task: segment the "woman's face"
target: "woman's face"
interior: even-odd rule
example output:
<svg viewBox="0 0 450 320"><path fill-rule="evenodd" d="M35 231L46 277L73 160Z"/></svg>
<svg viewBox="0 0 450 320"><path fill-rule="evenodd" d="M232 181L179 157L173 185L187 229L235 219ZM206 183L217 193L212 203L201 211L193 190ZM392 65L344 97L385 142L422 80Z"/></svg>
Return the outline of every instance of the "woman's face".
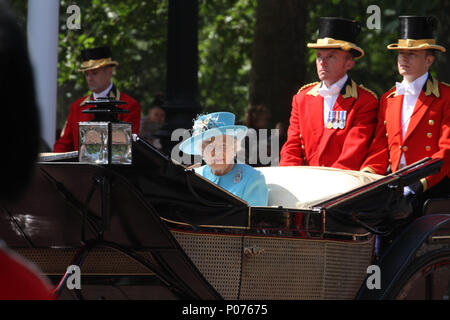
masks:
<svg viewBox="0 0 450 320"><path fill-rule="evenodd" d="M233 168L234 164L234 159L236 155L237 151L237 146L236 139L232 136L221 135L223 136L219 136L213 137L211 139L203 141L202 146L202 156L205 161L211 169L215 175L222 175L228 173Z"/></svg>

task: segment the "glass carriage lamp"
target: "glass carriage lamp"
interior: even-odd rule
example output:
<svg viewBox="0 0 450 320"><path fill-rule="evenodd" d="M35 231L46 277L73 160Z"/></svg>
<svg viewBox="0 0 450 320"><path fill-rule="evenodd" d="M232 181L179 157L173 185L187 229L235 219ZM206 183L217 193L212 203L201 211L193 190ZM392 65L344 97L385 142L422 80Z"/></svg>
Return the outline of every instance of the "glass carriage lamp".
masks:
<svg viewBox="0 0 450 320"><path fill-rule="evenodd" d="M79 162L98 164L123 164L127 165L132 163L132 123L118 121L118 114L129 113L129 111L115 106L127 103L123 101L111 100L108 98L99 98L85 103L89 105L95 105L96 107L84 110L81 112L94 114L94 120L87 122L79 122Z"/></svg>

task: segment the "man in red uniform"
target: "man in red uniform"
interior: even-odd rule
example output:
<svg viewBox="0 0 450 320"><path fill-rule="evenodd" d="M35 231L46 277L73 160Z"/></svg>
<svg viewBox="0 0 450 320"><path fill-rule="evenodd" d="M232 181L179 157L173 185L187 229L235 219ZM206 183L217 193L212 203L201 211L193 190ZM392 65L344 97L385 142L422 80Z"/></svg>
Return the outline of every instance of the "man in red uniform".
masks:
<svg viewBox="0 0 450 320"><path fill-rule="evenodd" d="M287 140L281 151L280 166L288 166L307 165L332 167L351 170L359 170L362 163L365 158L376 123L376 115L378 104L376 95L371 91L356 83L348 77L347 72L353 68L356 59L360 58L364 55L364 51L353 43L362 28L358 22L345 19L331 18L320 18L318 39L316 43L309 43L307 47L317 49L316 58L317 75L321 81L303 86L293 98L291 114Z"/></svg>
<svg viewBox="0 0 450 320"><path fill-rule="evenodd" d="M435 44L433 33L438 22L434 17L400 16L400 38L397 43L388 46L388 50L398 50L397 64L399 73L403 76L403 81L392 88L381 97L378 121L374 140L370 148L367 158L362 166L362 170L381 174L385 174L390 164L390 171L394 172L405 166L427 157L443 159L443 165L439 173L427 177L411 186L405 188L405 195L415 194L420 195L419 202L425 195L429 197L441 197L449 194L450 190L449 176L450 172L450 89L449 85L432 78L428 71L435 58L435 51L445 52L445 48Z"/></svg>
<svg viewBox="0 0 450 320"><path fill-rule="evenodd" d="M54 152L66 152L78 150L78 122L90 121L94 118L93 114L82 113L82 111L93 107L91 106L84 103L98 98L107 97L117 100L125 101L127 105L121 105L118 107L126 109L130 112L118 116L120 121L132 123L132 133L139 133L141 112L139 103L127 94L120 92L111 81L113 71L113 67L119 64L111 59L111 51L109 47L100 47L98 48L82 50L82 57L83 61L82 66L79 71L84 73L88 86L93 94L80 98L71 105L68 117L62 132L61 136L55 143L54 148Z"/></svg>

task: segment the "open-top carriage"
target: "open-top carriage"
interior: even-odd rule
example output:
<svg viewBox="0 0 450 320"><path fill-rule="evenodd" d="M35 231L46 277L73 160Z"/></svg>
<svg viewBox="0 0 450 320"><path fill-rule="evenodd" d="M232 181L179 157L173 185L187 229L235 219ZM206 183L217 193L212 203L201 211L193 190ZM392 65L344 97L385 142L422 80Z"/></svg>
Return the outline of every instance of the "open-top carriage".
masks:
<svg viewBox="0 0 450 320"><path fill-rule="evenodd" d="M269 205L265 207L250 207L243 201L167 157L134 135L132 165L94 165L77 162L76 153L41 157L32 186L20 202L0 208L0 236L10 247L38 265L42 272L55 283L56 290L62 299L353 299L448 299L450 287L450 199L436 199L427 201L422 218L413 219L402 192L403 187L439 169L440 161L427 159L388 176L325 168L301 167L274 167L260 168L269 186ZM397 234L380 259L374 255L376 234L382 236L391 232ZM81 289L69 290L66 284L71 275L66 269L72 265L80 266L81 273Z"/></svg>

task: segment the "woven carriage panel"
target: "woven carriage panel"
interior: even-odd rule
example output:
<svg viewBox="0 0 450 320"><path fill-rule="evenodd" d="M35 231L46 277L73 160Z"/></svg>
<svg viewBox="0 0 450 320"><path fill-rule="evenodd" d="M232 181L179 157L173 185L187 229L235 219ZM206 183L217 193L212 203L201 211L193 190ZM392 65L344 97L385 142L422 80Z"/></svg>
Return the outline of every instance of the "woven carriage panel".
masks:
<svg viewBox="0 0 450 320"><path fill-rule="evenodd" d="M374 242L370 241L364 243L356 242L337 242L324 240L318 241L302 239L253 238L247 237L244 242L244 248L255 248L257 255L244 255L241 295L240 299L353 299L364 280L366 276L366 269L371 263L372 246Z"/></svg>
<svg viewBox="0 0 450 320"><path fill-rule="evenodd" d="M326 245L326 264L324 282L324 299L354 299L357 292L363 283L367 275L367 267L372 264L372 259L373 237L372 240L362 243L347 243L343 242L339 243L329 242Z"/></svg>
<svg viewBox="0 0 450 320"><path fill-rule="evenodd" d="M259 254L253 255L244 255L241 294L239 299L321 299L323 296L323 290L322 285L323 281L325 256L324 255L324 243L319 241L272 238L254 238L246 237L244 247L247 248L256 248L256 251L263 250Z"/></svg>
<svg viewBox="0 0 450 320"><path fill-rule="evenodd" d="M142 274L149 275L153 273L139 263L124 254L114 250L105 248L95 248L88 254L81 267L81 274L89 275L90 274L113 274L117 275L126 274ZM45 274L64 274L67 268L71 263L77 251L74 249L61 249L39 248L37 249L14 249L18 253L35 264ZM137 253L151 261L151 254L148 252L139 252Z"/></svg>
<svg viewBox="0 0 450 320"><path fill-rule="evenodd" d="M221 294L224 299L237 299L240 279L242 247L242 237L234 236L222 236L188 233L171 231L188 256L211 285Z"/></svg>
<svg viewBox="0 0 450 320"><path fill-rule="evenodd" d="M366 269L371 263L372 250L373 244L372 240L365 242L353 242L266 237L245 237L197 234L171 231L174 235L198 269L225 299L241 299L245 300L262 299L353 299L366 276ZM241 288L239 289L241 266L241 258L242 264Z"/></svg>

